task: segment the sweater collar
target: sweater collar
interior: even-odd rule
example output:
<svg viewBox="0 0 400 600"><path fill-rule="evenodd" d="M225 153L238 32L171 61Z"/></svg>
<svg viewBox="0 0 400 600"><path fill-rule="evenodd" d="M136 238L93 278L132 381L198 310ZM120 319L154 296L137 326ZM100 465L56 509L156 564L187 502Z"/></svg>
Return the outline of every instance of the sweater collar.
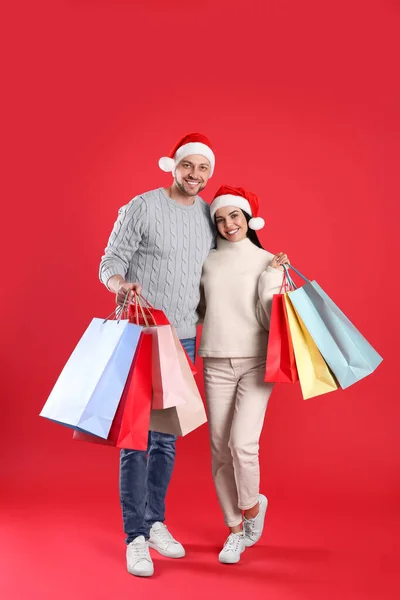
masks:
<svg viewBox="0 0 400 600"><path fill-rule="evenodd" d="M196 195L194 198L193 204L187 205L181 204L169 197L167 193L165 188L159 188L159 190L162 196L167 200L169 204L175 208L181 209L185 211L195 210L198 204L199 200L201 201L201 200L200 196Z"/></svg>
<svg viewBox="0 0 400 600"><path fill-rule="evenodd" d="M217 250L220 250L234 252L246 252L250 251L254 248L256 248L249 238L247 237L242 240L238 242L231 242L219 236L217 238Z"/></svg>

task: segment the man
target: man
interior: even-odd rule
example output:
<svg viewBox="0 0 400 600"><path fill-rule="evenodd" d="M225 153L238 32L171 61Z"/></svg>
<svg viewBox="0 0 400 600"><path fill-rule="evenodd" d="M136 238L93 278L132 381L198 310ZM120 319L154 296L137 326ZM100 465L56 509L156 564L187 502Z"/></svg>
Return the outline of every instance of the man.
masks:
<svg viewBox="0 0 400 600"><path fill-rule="evenodd" d="M159 164L161 169L174 175L170 188L159 188L140 195L119 210L119 214L100 265L100 279L116 297L118 305L122 305L127 295L130 301L135 292L141 293L155 307L164 311L174 327L190 358L194 361L196 336L196 310L199 300L200 279L203 263L214 244L214 235L208 205L198 195L214 172L215 157L209 140L201 134L193 133L182 138L171 151L170 156L161 158ZM148 451L120 450L120 496L127 547L127 568L129 573L139 576L152 576L154 568L149 552L149 545L166 557L181 558L186 554L183 546L172 537L165 524L165 499L174 464L176 436L149 431Z"/></svg>

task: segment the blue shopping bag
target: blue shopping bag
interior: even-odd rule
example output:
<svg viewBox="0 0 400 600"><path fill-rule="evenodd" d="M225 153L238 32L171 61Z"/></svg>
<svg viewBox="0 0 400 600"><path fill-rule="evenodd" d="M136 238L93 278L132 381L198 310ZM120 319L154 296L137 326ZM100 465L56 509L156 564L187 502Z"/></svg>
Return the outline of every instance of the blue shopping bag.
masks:
<svg viewBox="0 0 400 600"><path fill-rule="evenodd" d="M107 438L126 382L139 339L142 327L128 322L128 320L106 320L94 318L77 345L61 373L49 397L40 414L41 416L77 430L93 434L105 439Z"/></svg>
<svg viewBox="0 0 400 600"><path fill-rule="evenodd" d="M310 281L292 266L291 267L306 282L303 286L288 294L292 304L328 365L342 388L347 388L372 373L376 369L383 359L355 327L339 308L315 281Z"/></svg>

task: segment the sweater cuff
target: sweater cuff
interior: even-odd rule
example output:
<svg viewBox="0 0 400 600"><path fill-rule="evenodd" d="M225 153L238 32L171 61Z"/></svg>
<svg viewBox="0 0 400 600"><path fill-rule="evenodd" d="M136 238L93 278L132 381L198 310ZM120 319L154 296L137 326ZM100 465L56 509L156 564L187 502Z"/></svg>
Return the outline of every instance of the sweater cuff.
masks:
<svg viewBox="0 0 400 600"><path fill-rule="evenodd" d="M265 272L274 277L276 277L277 282L278 281L282 281L283 279L284 273L283 269L282 271L279 269L273 268L275 267L268 266L265 270Z"/></svg>
<svg viewBox="0 0 400 600"><path fill-rule="evenodd" d="M123 270L117 266L111 266L101 271L100 275L100 279L105 286L106 286L109 291L111 291L108 285L108 282L110 278L116 275L120 275L121 277L125 278L125 273L121 271Z"/></svg>

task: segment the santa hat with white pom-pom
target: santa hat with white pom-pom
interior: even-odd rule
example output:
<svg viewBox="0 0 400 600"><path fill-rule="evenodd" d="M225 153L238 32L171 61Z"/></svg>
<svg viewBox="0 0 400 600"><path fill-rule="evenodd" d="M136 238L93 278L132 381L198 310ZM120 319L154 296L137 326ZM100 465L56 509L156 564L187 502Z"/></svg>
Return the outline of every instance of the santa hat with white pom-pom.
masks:
<svg viewBox="0 0 400 600"><path fill-rule="evenodd" d="M210 142L207 137L199 133L191 133L182 138L172 149L168 157L161 157L158 162L160 169L166 172L173 172L180 161L191 155L200 155L205 157L210 163L210 177L212 176L215 166L215 156Z"/></svg>
<svg viewBox="0 0 400 600"><path fill-rule="evenodd" d="M211 219L214 219L215 214L218 209L224 207L231 206L239 208L251 217L248 223L249 228L256 231L261 229L264 227L265 223L264 219L258 216L259 208L259 200L257 195L242 188L236 188L226 185L222 185L215 195L214 199L210 206Z"/></svg>

